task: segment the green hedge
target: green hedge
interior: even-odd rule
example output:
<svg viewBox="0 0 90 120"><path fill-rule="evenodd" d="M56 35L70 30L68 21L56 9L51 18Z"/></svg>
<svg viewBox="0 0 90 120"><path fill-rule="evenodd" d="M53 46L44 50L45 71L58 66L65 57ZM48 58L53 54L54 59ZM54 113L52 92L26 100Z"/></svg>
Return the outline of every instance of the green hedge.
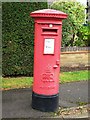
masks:
<svg viewBox="0 0 90 120"><path fill-rule="evenodd" d="M2 72L3 76L7 76L28 75L32 75L33 73L33 58L34 36L34 21L30 16L30 12L41 9L47 8L47 3L45 2L41 3L43 2L37 3L39 2L31 2L33 3L27 2L8 2L6 3L2 3L2 46L3 44L2 49L3 52L2 57Z"/></svg>

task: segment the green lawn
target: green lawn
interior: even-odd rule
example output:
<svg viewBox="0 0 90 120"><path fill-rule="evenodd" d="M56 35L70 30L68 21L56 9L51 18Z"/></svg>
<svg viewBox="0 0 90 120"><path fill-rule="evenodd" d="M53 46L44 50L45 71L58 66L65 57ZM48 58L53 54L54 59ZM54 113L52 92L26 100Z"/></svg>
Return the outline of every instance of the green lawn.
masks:
<svg viewBox="0 0 90 120"><path fill-rule="evenodd" d="M17 77L15 78L2 78L2 88L4 89L8 89L21 88L31 87L33 83L33 77Z"/></svg>
<svg viewBox="0 0 90 120"><path fill-rule="evenodd" d="M61 83L68 82L79 81L86 80L90 80L90 75L89 77L90 71L84 70L83 71L79 71L69 72L62 72L60 75L60 77Z"/></svg>
<svg viewBox="0 0 90 120"><path fill-rule="evenodd" d="M8 77L10 78L2 78L2 89L7 89L5 90L9 89L22 88L26 88L27 86L27 88L32 86L33 82L33 77L20 77L12 78ZM90 74L90 71L84 70L83 71L69 72L61 72L60 75L60 83L72 82L77 81L88 80L89 79L90 81L90 76L87 74Z"/></svg>

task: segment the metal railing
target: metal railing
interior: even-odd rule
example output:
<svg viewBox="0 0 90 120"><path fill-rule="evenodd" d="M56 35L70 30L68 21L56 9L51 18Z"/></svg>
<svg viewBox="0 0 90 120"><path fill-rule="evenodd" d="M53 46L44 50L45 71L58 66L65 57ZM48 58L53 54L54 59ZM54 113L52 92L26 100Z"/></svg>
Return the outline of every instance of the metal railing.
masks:
<svg viewBox="0 0 90 120"><path fill-rule="evenodd" d="M79 47L73 46L75 47L61 47L61 52L62 52L75 51L90 51L90 47Z"/></svg>

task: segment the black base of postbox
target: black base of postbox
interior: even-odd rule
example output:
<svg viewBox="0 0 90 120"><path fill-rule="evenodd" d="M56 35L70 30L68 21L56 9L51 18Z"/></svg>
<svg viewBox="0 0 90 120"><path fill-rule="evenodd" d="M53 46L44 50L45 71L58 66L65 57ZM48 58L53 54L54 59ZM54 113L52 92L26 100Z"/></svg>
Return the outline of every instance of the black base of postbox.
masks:
<svg viewBox="0 0 90 120"><path fill-rule="evenodd" d="M35 109L45 112L54 112L58 109L59 103L59 94L47 96L43 95L39 95L33 92L32 95L32 108Z"/></svg>

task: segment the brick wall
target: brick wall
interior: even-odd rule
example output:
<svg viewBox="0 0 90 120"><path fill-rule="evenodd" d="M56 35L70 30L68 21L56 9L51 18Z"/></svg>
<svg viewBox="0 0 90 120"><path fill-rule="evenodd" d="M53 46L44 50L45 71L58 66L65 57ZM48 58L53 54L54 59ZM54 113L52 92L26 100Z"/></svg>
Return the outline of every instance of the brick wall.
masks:
<svg viewBox="0 0 90 120"><path fill-rule="evenodd" d="M72 51L68 51L66 52L61 52L61 57L60 55L61 59L60 61L61 67L72 67L85 66L90 66L90 51L74 51L76 52Z"/></svg>

